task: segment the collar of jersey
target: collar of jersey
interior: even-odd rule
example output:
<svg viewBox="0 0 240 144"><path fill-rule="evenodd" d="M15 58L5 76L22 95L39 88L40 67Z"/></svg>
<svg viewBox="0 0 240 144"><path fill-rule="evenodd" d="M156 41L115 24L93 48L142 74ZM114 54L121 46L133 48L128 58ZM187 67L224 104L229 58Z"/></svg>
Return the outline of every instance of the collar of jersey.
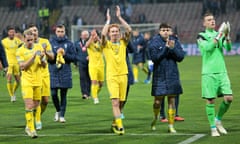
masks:
<svg viewBox="0 0 240 144"><path fill-rule="evenodd" d="M28 48L24 43L24 47L27 49L32 50L33 48L34 47Z"/></svg>
<svg viewBox="0 0 240 144"><path fill-rule="evenodd" d="M120 42L111 42L114 44L120 44Z"/></svg>
<svg viewBox="0 0 240 144"><path fill-rule="evenodd" d="M213 32L215 30L213 29L206 29L206 32Z"/></svg>

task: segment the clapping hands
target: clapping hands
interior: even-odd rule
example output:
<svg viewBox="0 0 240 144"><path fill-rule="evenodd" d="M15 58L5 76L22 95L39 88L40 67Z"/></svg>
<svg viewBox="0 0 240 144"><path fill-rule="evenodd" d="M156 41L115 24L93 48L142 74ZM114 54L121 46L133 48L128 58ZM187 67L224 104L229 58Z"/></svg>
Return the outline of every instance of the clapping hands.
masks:
<svg viewBox="0 0 240 144"><path fill-rule="evenodd" d="M174 48L175 44L175 41L174 40L170 40L169 37L166 42L166 47L170 48Z"/></svg>
<svg viewBox="0 0 240 144"><path fill-rule="evenodd" d="M232 39L230 37L230 24L227 20L227 22L223 22L220 26L218 30L218 34L215 39L218 40L220 39L223 34L227 40L228 40Z"/></svg>

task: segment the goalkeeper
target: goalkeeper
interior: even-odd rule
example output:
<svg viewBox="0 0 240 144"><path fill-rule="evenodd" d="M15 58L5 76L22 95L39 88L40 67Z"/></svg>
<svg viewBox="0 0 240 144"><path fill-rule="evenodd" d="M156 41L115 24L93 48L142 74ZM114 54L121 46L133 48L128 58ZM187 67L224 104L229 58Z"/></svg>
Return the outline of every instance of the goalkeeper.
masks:
<svg viewBox="0 0 240 144"><path fill-rule="evenodd" d="M219 132L222 134L227 134L227 132L222 125L221 121L223 116L229 108L233 98L232 94L232 90L230 85L230 81L227 72L224 59L223 48L230 52L232 45L231 47L230 30L230 26L229 22L223 22L219 28L217 33L214 29L215 27L215 21L214 16L210 13L206 13L203 17L203 26L205 27L205 31L198 33L197 43L201 53L202 57L202 96L206 101L206 111L208 120L210 124L211 130L211 136L220 136ZM223 96L223 100L221 103L217 113L215 115L215 98Z"/></svg>

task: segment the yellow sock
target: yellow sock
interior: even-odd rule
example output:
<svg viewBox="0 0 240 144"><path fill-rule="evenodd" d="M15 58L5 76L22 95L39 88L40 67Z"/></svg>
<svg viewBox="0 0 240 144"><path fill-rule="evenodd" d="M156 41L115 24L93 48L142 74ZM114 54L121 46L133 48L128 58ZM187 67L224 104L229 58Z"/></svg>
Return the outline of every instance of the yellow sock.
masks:
<svg viewBox="0 0 240 144"><path fill-rule="evenodd" d="M40 104L41 110L41 114L46 110L47 104L42 103Z"/></svg>
<svg viewBox="0 0 240 144"><path fill-rule="evenodd" d="M37 122L41 122L41 107L42 106L38 105L35 112L35 121Z"/></svg>
<svg viewBox="0 0 240 144"><path fill-rule="evenodd" d="M19 83L15 81L14 80L13 89L13 93L14 95L19 85Z"/></svg>
<svg viewBox="0 0 240 144"><path fill-rule="evenodd" d="M133 70L134 80L137 81L138 79L138 70L137 66L133 66Z"/></svg>
<svg viewBox="0 0 240 144"><path fill-rule="evenodd" d="M116 121L114 119L112 122L112 127L118 126L116 124Z"/></svg>
<svg viewBox="0 0 240 144"><path fill-rule="evenodd" d="M115 120L116 124L119 129L122 128L123 128L122 119L120 118L116 118Z"/></svg>
<svg viewBox="0 0 240 144"><path fill-rule="evenodd" d="M168 120L169 124L174 124L175 110L176 109L169 109L168 112Z"/></svg>
<svg viewBox="0 0 240 144"><path fill-rule="evenodd" d="M98 94L101 90L101 89L99 85L98 84L97 92Z"/></svg>
<svg viewBox="0 0 240 144"><path fill-rule="evenodd" d="M35 129L34 125L34 121L33 110L25 110L26 125L30 130L30 131L34 131Z"/></svg>
<svg viewBox="0 0 240 144"><path fill-rule="evenodd" d="M96 84L92 84L91 87L91 93L93 98L97 98L98 96L98 87L100 87Z"/></svg>
<svg viewBox="0 0 240 144"><path fill-rule="evenodd" d="M153 108L154 116L155 119L157 119L159 115L160 111L160 109L158 108Z"/></svg>
<svg viewBox="0 0 240 144"><path fill-rule="evenodd" d="M7 82L7 88L10 96L13 96L13 87L12 89L13 86L11 82Z"/></svg>

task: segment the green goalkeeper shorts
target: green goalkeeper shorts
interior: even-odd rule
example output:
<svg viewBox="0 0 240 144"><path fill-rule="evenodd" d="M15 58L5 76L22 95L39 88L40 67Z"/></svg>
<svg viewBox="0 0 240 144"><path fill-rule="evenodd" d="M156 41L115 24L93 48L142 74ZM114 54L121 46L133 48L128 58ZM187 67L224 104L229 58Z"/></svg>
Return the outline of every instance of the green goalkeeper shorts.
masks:
<svg viewBox="0 0 240 144"><path fill-rule="evenodd" d="M227 73L218 73L216 74L206 74L202 75L202 98L209 99L210 99L223 96L226 95L232 95L232 91L230 81L228 76Z"/></svg>

